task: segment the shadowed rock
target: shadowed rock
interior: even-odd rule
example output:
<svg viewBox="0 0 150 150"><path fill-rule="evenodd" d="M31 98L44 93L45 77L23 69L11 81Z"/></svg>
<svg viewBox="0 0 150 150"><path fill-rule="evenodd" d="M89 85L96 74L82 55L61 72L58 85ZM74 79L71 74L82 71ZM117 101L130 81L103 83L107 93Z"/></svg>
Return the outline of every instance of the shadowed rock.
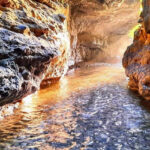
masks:
<svg viewBox="0 0 150 150"><path fill-rule="evenodd" d="M68 11L69 9L67 3L64 7L65 1L45 0L2 0L0 3L0 105L7 103L12 102L19 100L28 95L37 91L44 80L44 83L53 80L58 79L66 73L68 68L68 62L67 62L69 54L69 35L67 31L67 24L66 17L68 17Z"/></svg>

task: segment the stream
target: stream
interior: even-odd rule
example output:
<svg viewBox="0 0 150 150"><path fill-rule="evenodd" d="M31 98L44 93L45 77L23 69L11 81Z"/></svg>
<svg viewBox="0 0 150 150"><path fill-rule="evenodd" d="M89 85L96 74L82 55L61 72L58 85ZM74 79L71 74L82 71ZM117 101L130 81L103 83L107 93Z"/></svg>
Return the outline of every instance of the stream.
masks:
<svg viewBox="0 0 150 150"><path fill-rule="evenodd" d="M18 109L16 109L13 115L8 116L4 119L0 121L0 150L150 150L150 103L142 99L135 93L128 90L127 85L127 79L125 76L124 70L121 66L121 64L94 64L86 67L71 71L59 82L54 84L47 88L43 89L36 93L25 98L20 104Z"/></svg>

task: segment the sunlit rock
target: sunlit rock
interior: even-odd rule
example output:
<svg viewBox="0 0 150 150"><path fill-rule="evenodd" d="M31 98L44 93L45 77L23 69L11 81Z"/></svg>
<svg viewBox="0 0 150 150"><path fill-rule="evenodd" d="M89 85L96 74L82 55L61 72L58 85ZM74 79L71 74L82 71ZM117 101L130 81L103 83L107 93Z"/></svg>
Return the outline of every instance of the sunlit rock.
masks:
<svg viewBox="0 0 150 150"><path fill-rule="evenodd" d="M2 104L19 100L28 95L38 90L42 81L47 80L59 79L61 77L67 72L68 68L68 62L70 42L67 27L67 22L69 15L69 8L68 4L64 1L46 0L6 0L2 0L0 3L0 104Z"/></svg>
<svg viewBox="0 0 150 150"><path fill-rule="evenodd" d="M126 74L129 78L129 88L133 90L138 91L140 95L144 97L145 99L150 100L150 45L149 47L150 43L150 1L148 0L143 0L143 10L141 13L140 24L139 28L135 32L133 44L128 47L124 55L123 61L123 65L126 71Z"/></svg>
<svg viewBox="0 0 150 150"><path fill-rule="evenodd" d="M123 54L123 52L126 48L126 46L131 42L126 38L130 27L131 29L137 22L139 2L138 0L90 0L92 1L86 0L72 0L70 5L71 9L70 27L71 41L71 53L70 62L76 64L83 61L91 61L91 60L103 62L114 59ZM132 17L132 22L131 20Z"/></svg>

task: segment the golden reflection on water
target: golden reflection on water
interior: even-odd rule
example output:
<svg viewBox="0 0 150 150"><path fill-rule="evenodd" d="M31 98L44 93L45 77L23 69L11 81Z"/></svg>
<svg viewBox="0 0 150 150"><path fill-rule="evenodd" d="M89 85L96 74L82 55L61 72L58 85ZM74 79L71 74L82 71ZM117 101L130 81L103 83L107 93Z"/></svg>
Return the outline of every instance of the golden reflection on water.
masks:
<svg viewBox="0 0 150 150"><path fill-rule="evenodd" d="M33 106L43 105L45 104L52 105L58 102L59 101L64 99L68 97L73 93L75 92L79 92L84 90L93 88L100 84L108 84L117 82L117 80L119 81L124 78L125 78L123 69L120 65L112 66L110 65L108 66L90 67L78 69L73 72L68 74L67 76L63 78L58 82L45 89L43 89L37 92L37 93L27 97L23 99L23 105L22 109L25 109L26 105L28 108L27 107L27 112L29 111L30 113L30 110L28 110L30 105Z"/></svg>
<svg viewBox="0 0 150 150"><path fill-rule="evenodd" d="M33 118L37 117L36 122L38 122L42 121L42 118L46 119L47 115L46 113L46 116L38 117L36 112L39 112L39 116L41 114L40 112L40 108L46 106L50 107L58 103L71 96L71 94L76 93L85 92L88 90L92 89L98 85L111 84L118 82L122 82L125 78L124 72L123 68L119 65L107 65L105 66L81 68L69 73L66 77L62 78L58 83L52 84L49 88L43 89L34 94L27 97L23 99L21 106L19 111L24 112L23 117L26 121L28 118L32 118L35 124L35 120ZM72 123L76 124L74 120L70 117L73 111L74 107L70 106L67 106L70 104L66 104L63 108L62 110L61 108L63 107L58 107L57 109L50 111L50 115L55 121L56 117L59 121L63 120L64 121L66 119L66 124L68 123L67 122L73 124ZM53 128L52 130L56 129L57 131L59 126L55 125L53 125L49 128ZM66 118L72 119L70 121L63 117L68 117ZM68 110L69 111L64 113L64 109ZM61 125L59 129L63 129ZM54 115L58 113L58 116ZM65 135L65 132L63 132L63 135ZM63 114L62 116L59 114ZM56 135L59 140L58 136ZM59 136L59 131L58 134Z"/></svg>
<svg viewBox="0 0 150 150"><path fill-rule="evenodd" d="M54 84L49 87L50 88L43 89L36 93L24 99L21 106L21 111L26 112L23 116L23 118L30 118L32 119L32 123L30 123L30 126L33 126L37 124L42 124L43 120L45 121L44 127L40 128L38 132L49 131L47 135L44 135L46 139L50 137L49 142L60 143L67 143L67 139L72 139L73 135L68 134L65 129L66 128L71 130L75 130L78 126L77 120L73 116L73 112L77 112L73 102L64 104L63 100L70 97L72 93L78 93L82 92L82 93L99 85L111 84L125 80L124 71L119 65L113 66L109 65L109 66L90 67L78 69L73 72L71 72L65 77L60 80L60 82ZM49 107L54 105L58 103L61 103L61 107L56 108L47 112L45 113L47 114L40 113L39 113L38 117L35 114L36 111L39 111L39 107L45 105ZM46 143L44 144L43 142L43 147L48 149L52 149L52 147ZM84 142L84 144L89 143L91 137L87 137ZM29 134L32 134L38 131L31 130L33 131L25 131L28 132L33 132ZM70 146L69 149L75 146L77 144L75 143ZM76 136L80 136L81 133L76 133ZM80 114L80 107L78 113ZM44 116L40 117L41 114ZM27 129L23 129L22 131L26 130ZM55 122L56 123L51 123L51 122ZM36 119L33 117L37 117Z"/></svg>

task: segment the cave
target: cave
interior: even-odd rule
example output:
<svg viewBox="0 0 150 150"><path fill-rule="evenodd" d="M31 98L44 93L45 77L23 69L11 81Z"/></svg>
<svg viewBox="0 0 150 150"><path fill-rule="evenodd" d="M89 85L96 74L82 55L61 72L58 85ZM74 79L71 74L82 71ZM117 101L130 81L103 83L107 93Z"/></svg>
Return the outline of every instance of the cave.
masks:
<svg viewBox="0 0 150 150"><path fill-rule="evenodd" d="M0 149L27 150L95 150L150 150L150 53L150 0L0 0Z"/></svg>

